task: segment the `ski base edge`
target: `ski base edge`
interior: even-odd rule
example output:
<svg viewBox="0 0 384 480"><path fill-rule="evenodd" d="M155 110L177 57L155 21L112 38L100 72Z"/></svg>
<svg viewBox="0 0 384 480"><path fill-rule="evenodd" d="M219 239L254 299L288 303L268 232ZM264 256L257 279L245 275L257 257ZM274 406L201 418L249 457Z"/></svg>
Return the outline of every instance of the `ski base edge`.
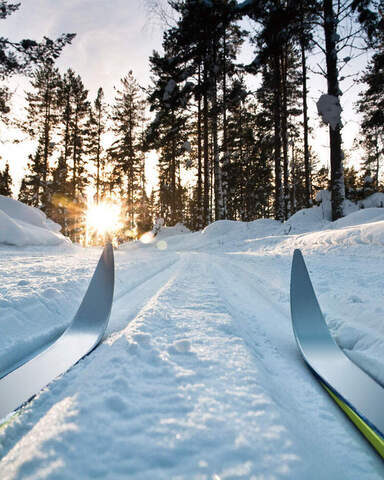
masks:
<svg viewBox="0 0 384 480"><path fill-rule="evenodd" d="M322 382L320 382L322 386L327 392L334 401L348 417L375 449L384 460L384 438L378 434L355 412L342 400L331 390Z"/></svg>

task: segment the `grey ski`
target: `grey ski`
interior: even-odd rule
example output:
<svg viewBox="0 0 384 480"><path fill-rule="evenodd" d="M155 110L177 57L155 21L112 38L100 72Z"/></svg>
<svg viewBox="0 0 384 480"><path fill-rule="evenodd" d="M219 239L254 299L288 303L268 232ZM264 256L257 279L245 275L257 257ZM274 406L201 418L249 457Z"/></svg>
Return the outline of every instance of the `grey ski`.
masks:
<svg viewBox="0 0 384 480"><path fill-rule="evenodd" d="M45 386L55 378L66 371L98 345L103 336L109 320L112 304L114 288L114 259L112 246L108 243L103 251L86 293L78 310L71 323L61 336L52 344L22 365L0 379L0 419L12 412L34 396Z"/></svg>
<svg viewBox="0 0 384 480"><path fill-rule="evenodd" d="M335 342L330 333L321 311L302 255L299 249L294 251L291 275L291 312L293 329L298 347L304 359L312 371L329 392L332 397L379 452L383 456L384 424L384 388L350 360L345 355Z"/></svg>

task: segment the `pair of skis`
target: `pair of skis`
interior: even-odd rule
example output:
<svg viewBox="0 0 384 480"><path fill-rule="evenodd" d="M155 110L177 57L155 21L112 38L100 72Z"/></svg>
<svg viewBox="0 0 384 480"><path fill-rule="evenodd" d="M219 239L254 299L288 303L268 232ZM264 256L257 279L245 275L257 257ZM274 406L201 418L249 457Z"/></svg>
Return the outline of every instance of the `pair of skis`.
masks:
<svg viewBox="0 0 384 480"><path fill-rule="evenodd" d="M56 377L62 374L96 347L102 338L108 323L112 305L114 286L114 259L112 246L108 243L103 251L86 293L78 310L71 323L59 338L31 359L27 360L20 366L0 378L0 419L2 419L29 400Z"/></svg>
<svg viewBox="0 0 384 480"><path fill-rule="evenodd" d="M291 312L293 329L299 349L310 369L333 399L366 437L382 457L384 457L384 389L346 357L332 338L320 309L310 278L300 251L296 249L293 259L291 277ZM55 378L66 371L97 346L104 334L111 311L114 287L114 262L112 245L107 245L104 249L83 300L71 324L57 340L35 356L14 370L0 378L0 420L12 412L35 395L42 388Z"/></svg>
<svg viewBox="0 0 384 480"><path fill-rule="evenodd" d="M321 311L302 255L299 250L295 250L293 259L291 275L291 313L293 329L298 347L305 361L315 376L336 403L346 414L384 459L384 388L347 358L331 336Z"/></svg>

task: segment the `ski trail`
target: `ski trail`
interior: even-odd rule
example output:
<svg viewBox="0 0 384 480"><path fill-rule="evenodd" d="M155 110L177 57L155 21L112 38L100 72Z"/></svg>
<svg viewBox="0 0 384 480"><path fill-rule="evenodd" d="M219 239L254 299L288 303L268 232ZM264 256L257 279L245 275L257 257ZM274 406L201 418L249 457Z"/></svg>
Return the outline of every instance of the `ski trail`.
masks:
<svg viewBox="0 0 384 480"><path fill-rule="evenodd" d="M173 256L172 259L167 261L159 267L154 270L147 271L139 276L139 279L135 279L134 283L130 283L129 288L121 289L119 293L115 296L109 324L106 333L104 341L109 341L109 337L113 337L126 327L128 322L135 317L144 306L168 280L178 268L179 258L177 254L175 259ZM117 271L118 280L122 285L124 282L124 278L127 277L127 273Z"/></svg>
<svg viewBox="0 0 384 480"><path fill-rule="evenodd" d="M268 294L268 278L264 279L257 272L268 272L268 268L257 268L257 262L253 262L251 266L232 259L232 255L213 255L210 264L210 271L220 293L224 304L233 318L232 334L239 335L253 352L256 359L262 366L268 378L266 382L267 388L274 400L280 404L283 418L301 438L298 439L309 464L314 468L321 468L321 464L327 457L327 464L332 466L333 479L345 474L345 453L348 453L348 462L352 472L359 472L363 478L379 478L369 470L364 470L360 466L371 462L372 469L379 475L383 474L382 461L362 436L331 401L311 375L298 354L290 322L289 304L281 305L281 300L287 296L288 292L277 292L273 287ZM331 435L333 443L331 449L328 439ZM284 392L283 399L280 392Z"/></svg>
<svg viewBox="0 0 384 480"><path fill-rule="evenodd" d="M114 296L114 302L110 321L105 336L111 335L125 327L128 318L133 318L145 303L166 280L169 275L167 271L177 263L179 258L177 254L173 254L158 258L154 266L149 270L144 257L132 261L130 253L117 251L119 261L123 266L119 265L117 269L116 282L116 292ZM36 329L33 333L33 340L21 338L19 342L6 350L4 354L0 356L0 369L2 376L12 371L43 350L60 337L69 324L80 303L76 301L69 302L69 297L66 302L71 303L71 313L64 318L63 324L50 331ZM39 299L47 310L48 316L53 317L59 310L55 302L44 299ZM121 311L121 315L113 314L121 301L125 301L128 307L126 312ZM85 292L89 279L80 290ZM20 315L27 313L20 309ZM13 304L12 309L18 309Z"/></svg>
<svg viewBox="0 0 384 480"><path fill-rule="evenodd" d="M16 479L39 474L45 468L46 478L59 479L71 478L71 472L80 472L83 478L124 478L124 472L130 472L130 478L190 478L191 471L202 478L249 478L259 472L270 471L270 478L285 478L291 473L303 479L303 467L290 433L282 423L276 406L259 380L260 370L242 339L228 335L228 327L233 321L221 304L216 288L200 255L184 254L175 273L113 343L103 345L57 381L52 383L1 436L3 457L0 467L6 478ZM54 439L50 434L60 422L59 437ZM81 452L71 448L71 444L82 445ZM96 461L102 451L104 464Z"/></svg>
<svg viewBox="0 0 384 480"><path fill-rule="evenodd" d="M120 299L115 306L116 325L121 328L90 355L44 390L0 435L0 478L11 480L31 478L66 480L77 478L133 479L188 480L192 478L221 480L230 479L297 480L341 478L371 480L382 478L382 462L374 458L365 443L353 440L353 427L340 427L344 420L341 414L338 421L324 392L314 385L297 352L291 332L286 304L280 305L277 285L271 296L261 277L239 267L226 254L222 257L200 253L181 253L177 262ZM139 296L143 305L137 315L128 322L136 307L126 305ZM293 377L301 388L296 392L290 382ZM327 438L337 438L336 444L326 445ZM121 278L130 272L122 267Z"/></svg>

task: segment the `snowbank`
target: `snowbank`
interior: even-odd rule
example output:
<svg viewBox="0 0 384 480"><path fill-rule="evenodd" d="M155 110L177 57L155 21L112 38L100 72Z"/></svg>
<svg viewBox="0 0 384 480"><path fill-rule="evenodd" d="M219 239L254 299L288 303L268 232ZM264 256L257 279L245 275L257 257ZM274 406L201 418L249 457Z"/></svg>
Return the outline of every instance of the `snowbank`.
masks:
<svg viewBox="0 0 384 480"><path fill-rule="evenodd" d="M70 242L70 240L63 236L60 232L61 226L47 218L43 212L36 208L28 206L14 199L0 195L0 244L20 246L35 245L56 245L65 242Z"/></svg>

